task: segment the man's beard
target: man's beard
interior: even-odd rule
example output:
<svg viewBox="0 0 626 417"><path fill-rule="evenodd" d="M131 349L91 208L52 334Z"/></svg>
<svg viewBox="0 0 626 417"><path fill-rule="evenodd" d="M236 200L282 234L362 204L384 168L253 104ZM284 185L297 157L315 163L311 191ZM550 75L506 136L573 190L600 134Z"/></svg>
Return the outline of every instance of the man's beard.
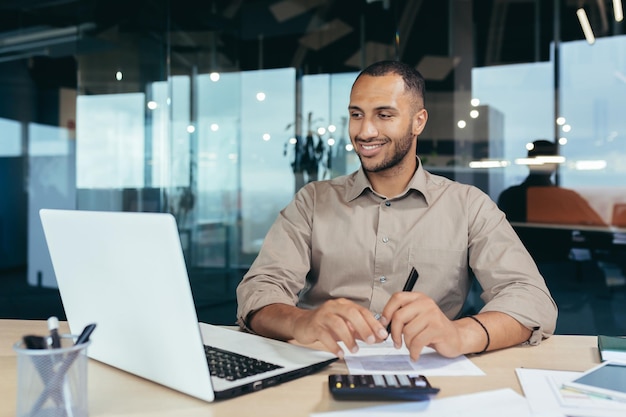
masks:
<svg viewBox="0 0 626 417"><path fill-rule="evenodd" d="M414 136L411 131L410 126L405 135L401 140L397 140L393 142L393 153L390 157L386 158L377 165L372 166L364 162L360 154L358 154L363 169L368 172L380 172L391 168L395 166L406 157L411 148L412 142L414 140Z"/></svg>

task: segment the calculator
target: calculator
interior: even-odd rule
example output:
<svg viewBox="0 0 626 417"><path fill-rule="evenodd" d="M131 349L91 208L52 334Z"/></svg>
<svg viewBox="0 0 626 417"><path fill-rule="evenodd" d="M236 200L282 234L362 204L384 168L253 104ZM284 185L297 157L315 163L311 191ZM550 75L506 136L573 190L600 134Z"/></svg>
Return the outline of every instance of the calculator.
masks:
<svg viewBox="0 0 626 417"><path fill-rule="evenodd" d="M328 378L329 389L334 398L338 400L391 401L423 401L428 400L439 392L439 388L432 387L427 379L423 375L416 376L401 374L371 375L331 374Z"/></svg>

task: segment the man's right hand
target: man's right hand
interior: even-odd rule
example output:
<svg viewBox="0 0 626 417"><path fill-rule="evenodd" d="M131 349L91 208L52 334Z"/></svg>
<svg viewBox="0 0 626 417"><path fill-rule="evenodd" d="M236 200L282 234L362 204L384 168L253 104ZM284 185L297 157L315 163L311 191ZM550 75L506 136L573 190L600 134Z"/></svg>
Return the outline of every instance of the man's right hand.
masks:
<svg viewBox="0 0 626 417"><path fill-rule="evenodd" d="M257 333L264 336L285 340L293 339L299 343L307 345L319 342L329 351L341 358L345 354L337 342L342 341L351 352L355 352L359 349L355 340L361 340L371 344L385 340L388 335L386 329L374 316L369 310L349 300L341 298L327 301L318 308L311 310L306 310L283 304L273 304L262 308L251 317L249 325Z"/></svg>

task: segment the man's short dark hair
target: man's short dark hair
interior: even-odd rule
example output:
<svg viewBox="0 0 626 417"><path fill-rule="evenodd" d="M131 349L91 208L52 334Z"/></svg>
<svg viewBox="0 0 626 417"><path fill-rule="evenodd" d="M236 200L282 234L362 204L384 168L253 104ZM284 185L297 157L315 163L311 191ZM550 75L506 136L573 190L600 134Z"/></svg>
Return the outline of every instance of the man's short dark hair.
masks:
<svg viewBox="0 0 626 417"><path fill-rule="evenodd" d="M355 81L355 82L363 75L374 76L372 77L384 76L390 74L396 74L402 77L405 86L405 90L415 95L420 98L422 103L424 102L425 88L425 80L418 70L405 63L400 61L387 60L385 61L380 61L372 64L360 72Z"/></svg>
<svg viewBox="0 0 626 417"><path fill-rule="evenodd" d="M553 142L544 139L540 139L533 142L533 148L529 149L527 154L529 158L540 156L552 156L557 155L557 145Z"/></svg>

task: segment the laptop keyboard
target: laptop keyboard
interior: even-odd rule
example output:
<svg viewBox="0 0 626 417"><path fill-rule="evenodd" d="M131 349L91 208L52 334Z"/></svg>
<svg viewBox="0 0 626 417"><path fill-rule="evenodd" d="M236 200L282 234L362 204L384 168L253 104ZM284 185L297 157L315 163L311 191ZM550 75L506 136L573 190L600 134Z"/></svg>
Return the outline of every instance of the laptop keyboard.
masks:
<svg viewBox="0 0 626 417"><path fill-rule="evenodd" d="M282 368L282 366L270 363L210 346L204 345L205 351L210 370L212 375L229 381L233 381L272 370Z"/></svg>

